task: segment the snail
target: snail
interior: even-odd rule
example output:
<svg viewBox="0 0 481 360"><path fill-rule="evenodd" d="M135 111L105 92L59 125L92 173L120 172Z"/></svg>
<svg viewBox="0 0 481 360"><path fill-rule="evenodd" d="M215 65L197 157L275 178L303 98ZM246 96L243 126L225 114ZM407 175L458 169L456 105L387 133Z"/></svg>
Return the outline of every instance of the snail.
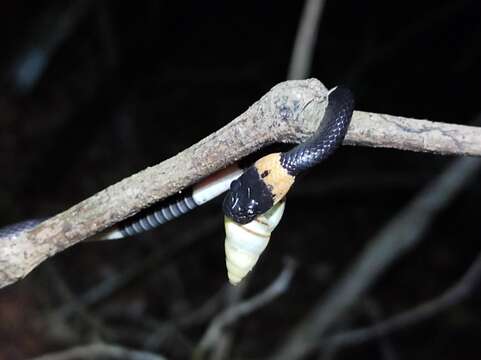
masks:
<svg viewBox="0 0 481 360"><path fill-rule="evenodd" d="M250 272L267 246L271 236L272 231L277 227L283 215L285 207L285 201L280 201L265 213L259 216L252 221L246 224L240 224L225 216L225 233L226 231L225 245L226 267L230 284L237 285Z"/></svg>
<svg viewBox="0 0 481 360"><path fill-rule="evenodd" d="M328 103L324 116L316 133L306 141L283 153L272 153L261 158L245 170L243 174L232 182L223 202L223 209L225 216L226 237L225 242L226 264L229 280L234 285L238 284L253 268L261 254L266 248L272 232L280 221L285 207L285 196L293 184L297 176L329 157L341 144L348 130L354 107L354 101L350 90L342 87L336 87L328 94Z"/></svg>

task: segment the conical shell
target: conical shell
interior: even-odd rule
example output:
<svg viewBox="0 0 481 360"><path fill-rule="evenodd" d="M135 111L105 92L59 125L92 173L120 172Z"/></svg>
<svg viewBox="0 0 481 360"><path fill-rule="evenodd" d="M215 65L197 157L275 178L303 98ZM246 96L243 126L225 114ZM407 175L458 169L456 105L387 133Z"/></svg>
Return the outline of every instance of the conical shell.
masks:
<svg viewBox="0 0 481 360"><path fill-rule="evenodd" d="M226 235L225 244L226 264L229 281L232 285L236 285L240 283L245 276L250 272L257 262L260 256L267 246L272 232L279 223L282 217L285 206L285 201L281 201L264 214L260 216L251 222L243 225L237 223L225 216L225 225Z"/></svg>

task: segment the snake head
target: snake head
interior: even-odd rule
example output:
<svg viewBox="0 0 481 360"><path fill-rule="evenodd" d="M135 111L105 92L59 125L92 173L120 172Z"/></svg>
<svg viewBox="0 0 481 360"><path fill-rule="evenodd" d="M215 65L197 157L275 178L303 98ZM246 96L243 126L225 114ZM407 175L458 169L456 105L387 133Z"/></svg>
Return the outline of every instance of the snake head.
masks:
<svg viewBox="0 0 481 360"><path fill-rule="evenodd" d="M273 205L273 197L271 191L261 178L258 173L255 167L252 166L244 172L242 176L232 182L230 188L223 201L223 210L225 215L234 221L241 224L245 224L250 222L260 215L269 210Z"/></svg>

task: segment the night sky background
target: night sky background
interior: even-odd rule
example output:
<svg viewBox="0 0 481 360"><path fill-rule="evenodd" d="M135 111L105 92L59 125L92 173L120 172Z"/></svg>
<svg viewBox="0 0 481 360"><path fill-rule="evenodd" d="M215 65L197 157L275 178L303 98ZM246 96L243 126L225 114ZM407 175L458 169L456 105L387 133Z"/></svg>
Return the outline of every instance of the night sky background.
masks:
<svg viewBox="0 0 481 360"><path fill-rule="evenodd" d="M285 81L303 1L226 1L190 2L150 0L133 2L80 0L64 1L4 1L0 9L0 225L28 218L54 215L120 180L172 156L231 121L276 84ZM225 308L233 291L226 285L223 222L219 199L148 234L121 241L79 244L46 261L25 279L0 291L0 359L23 359L99 340L163 354L170 359L189 359L213 316ZM363 248L398 213L453 161L454 157L380 149L347 146L300 180L290 193L284 217L241 297L248 298L270 285L282 268L287 255L299 264L287 293L226 329L234 336L226 359L266 358L285 341L286 336L337 281ZM356 95L356 109L458 124L478 123L481 109L481 2L473 0L400 2L382 1L327 0L319 29L311 73L329 88L344 83ZM417 247L387 268L375 284L336 325L332 333L369 325L440 295L463 275L480 250L481 171L434 219ZM469 298L426 321L378 339L327 354L317 350L305 359L446 359L479 358L481 354L481 308L479 291L475 291ZM215 303L205 317L154 341L146 340L165 325L196 311L210 301ZM124 282L104 296L86 305L85 294L97 285L120 276Z"/></svg>

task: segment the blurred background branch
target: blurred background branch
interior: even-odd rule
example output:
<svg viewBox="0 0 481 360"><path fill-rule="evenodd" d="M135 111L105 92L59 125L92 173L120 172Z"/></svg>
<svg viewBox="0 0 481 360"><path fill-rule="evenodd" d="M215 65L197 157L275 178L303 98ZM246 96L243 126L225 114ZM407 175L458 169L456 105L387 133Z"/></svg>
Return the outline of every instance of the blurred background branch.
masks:
<svg viewBox="0 0 481 360"><path fill-rule="evenodd" d="M458 159L450 166L435 180L424 189L371 240L343 276L333 287L309 312L305 317L290 333L285 343L274 357L276 359L300 359L319 345L321 339L339 317L345 314L349 309L375 282L384 271L400 257L410 251L422 241L427 228L431 225L437 215L453 201L466 184L474 179L481 166L481 159L475 158Z"/></svg>
<svg viewBox="0 0 481 360"><path fill-rule="evenodd" d="M23 49L19 53L13 60L8 75L15 91L24 95L29 92L35 87L49 65L50 62L55 53L72 34L85 15L86 16L93 2L90 0L77 0L66 7L63 5L55 5L42 14L40 19L33 25Z"/></svg>
<svg viewBox="0 0 481 360"><path fill-rule="evenodd" d="M380 337L385 336L390 333L396 331L409 329L409 327L420 323L444 311L465 300L475 292L481 283L481 254L478 254L475 260L460 280L438 297L416 306L404 312L378 322L374 325L364 328L356 329L342 333L329 336L327 338L319 340L318 346L328 346L332 344L336 346L346 346L358 344Z"/></svg>
<svg viewBox="0 0 481 360"><path fill-rule="evenodd" d="M324 0L306 0L300 19L291 59L289 65L287 80L293 80L304 79L309 76L311 67L317 34L322 14L326 1Z"/></svg>
<svg viewBox="0 0 481 360"><path fill-rule="evenodd" d="M100 359L103 358L125 360L164 360L167 358L156 354L124 348L120 346L100 343L75 347L68 350L50 354L46 354L42 356L31 359L32 360L72 360L79 359L96 358Z"/></svg>

